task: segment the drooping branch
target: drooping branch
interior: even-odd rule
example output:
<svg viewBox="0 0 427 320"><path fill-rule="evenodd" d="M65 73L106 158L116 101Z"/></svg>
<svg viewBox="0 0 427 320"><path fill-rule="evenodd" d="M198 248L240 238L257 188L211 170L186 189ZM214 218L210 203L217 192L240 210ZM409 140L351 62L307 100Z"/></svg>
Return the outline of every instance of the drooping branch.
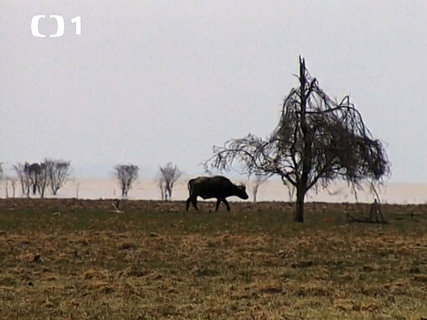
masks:
<svg viewBox="0 0 427 320"><path fill-rule="evenodd" d="M223 147L214 146L213 151L214 155L204 163L205 170L209 172L209 167L217 168L221 171L230 169L237 161L240 165L240 173L247 175L278 175L285 178L285 180L295 186L295 180L292 176L293 171L291 164L284 163L280 158L282 154L277 154L277 150L271 141L266 141L249 133L245 138L230 140L225 143Z"/></svg>
<svg viewBox="0 0 427 320"><path fill-rule="evenodd" d="M301 84L300 90L292 89L283 104L281 121L273 134L272 140L279 140L282 148L291 150L291 157L294 167L298 173L298 166L302 164L299 160L304 159L310 169L309 180L306 188L311 189L320 179L323 186L327 186L329 182L339 176L345 180L355 183L364 178L370 178L377 180L388 173L389 168L388 161L380 141L373 139L371 133L366 127L359 112L350 101L348 96L344 97L340 103L334 101L320 89L316 80L311 78L307 71L303 67L304 73L300 80ZM303 108L304 101L308 102Z"/></svg>

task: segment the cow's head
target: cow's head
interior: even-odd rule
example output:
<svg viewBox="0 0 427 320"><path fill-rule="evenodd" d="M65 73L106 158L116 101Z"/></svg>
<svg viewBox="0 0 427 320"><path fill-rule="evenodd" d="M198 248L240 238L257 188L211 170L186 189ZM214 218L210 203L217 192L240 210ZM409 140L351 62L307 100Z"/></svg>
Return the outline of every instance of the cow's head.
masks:
<svg viewBox="0 0 427 320"><path fill-rule="evenodd" d="M249 198L248 194L246 192L246 187L243 185L238 185L237 188L237 193L236 195L241 198L246 200L247 199Z"/></svg>

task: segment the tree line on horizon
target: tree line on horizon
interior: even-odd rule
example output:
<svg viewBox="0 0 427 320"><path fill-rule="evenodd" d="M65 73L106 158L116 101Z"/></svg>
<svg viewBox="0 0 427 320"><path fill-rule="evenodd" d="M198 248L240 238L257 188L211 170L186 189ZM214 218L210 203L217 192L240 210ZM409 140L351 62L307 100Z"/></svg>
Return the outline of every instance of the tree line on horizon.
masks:
<svg viewBox="0 0 427 320"><path fill-rule="evenodd" d="M167 201L172 200L173 190L176 183L182 176L183 172L179 169L177 165L172 162L169 162L165 165L159 167L159 171L157 179L161 200ZM129 190L131 189L134 182L138 177L139 167L133 164L121 164L114 167L114 174L120 186L122 197L127 197ZM267 177L259 175L255 175L251 182L250 186L253 197L253 201L256 203L259 186L267 180Z"/></svg>
<svg viewBox="0 0 427 320"><path fill-rule="evenodd" d="M71 177L71 161L46 159L40 162L29 163L28 161L15 163L11 168L15 175L4 175L3 170L2 163L0 163L0 179L5 181L5 186L6 198L12 197L13 198L17 197L17 189L21 191L21 196L29 198L36 197L45 198L47 190L51 195L56 196L58 192L67 182L76 180ZM174 162L169 162L162 166L159 166L159 170L156 176L157 185L160 192L160 199L165 201L172 200L173 194L173 190L178 180L182 177L183 173ZM139 175L139 169L138 165L132 164L118 164L113 167L113 174L120 189L122 198L127 198L129 192L132 188ZM254 176L250 186L255 203L259 187L268 179L264 176ZM78 198L80 183L76 182L76 198Z"/></svg>
<svg viewBox="0 0 427 320"><path fill-rule="evenodd" d="M37 195L41 198L44 198L47 190L53 195L57 195L58 190L62 188L69 178L70 174L70 161L47 159L42 160L44 161L31 163L27 162L19 162L12 166L12 170L15 174L4 177L6 184L6 197L9 197L9 184L12 190L12 197L16 197L16 190L20 185L21 195L28 197ZM0 163L0 178L3 178L3 169Z"/></svg>

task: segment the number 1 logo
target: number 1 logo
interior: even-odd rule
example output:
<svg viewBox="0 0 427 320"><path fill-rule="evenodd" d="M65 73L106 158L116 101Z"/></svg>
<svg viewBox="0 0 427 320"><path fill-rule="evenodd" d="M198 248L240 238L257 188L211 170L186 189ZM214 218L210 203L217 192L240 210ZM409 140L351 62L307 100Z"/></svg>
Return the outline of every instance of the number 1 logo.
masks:
<svg viewBox="0 0 427 320"><path fill-rule="evenodd" d="M49 15L49 18L55 19L57 27L56 33L49 35L50 38L56 38L64 36L65 26L65 21L62 15ZM43 38L47 37L47 35L40 33L39 26L41 19L44 19L48 16L44 15L36 15L32 17L31 26L31 32L34 37ZM75 25L75 31L76 35L81 35L81 16L77 16L70 20Z"/></svg>

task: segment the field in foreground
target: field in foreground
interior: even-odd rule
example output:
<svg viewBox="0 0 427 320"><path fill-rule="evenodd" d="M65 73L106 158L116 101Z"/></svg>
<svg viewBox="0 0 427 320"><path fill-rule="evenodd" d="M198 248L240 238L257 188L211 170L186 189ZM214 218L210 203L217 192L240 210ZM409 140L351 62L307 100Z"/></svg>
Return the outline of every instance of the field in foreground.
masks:
<svg viewBox="0 0 427 320"><path fill-rule="evenodd" d="M293 207L286 203L231 203L233 212L211 212L214 203L203 203L201 212L183 213L184 202L129 201L121 204L124 213L114 212L110 201L2 199L0 203L0 319L308 319L427 319L427 206L384 206L389 224L348 223L346 213L356 216L368 212L368 207L363 205L307 204L306 223L298 224L292 221Z"/></svg>

